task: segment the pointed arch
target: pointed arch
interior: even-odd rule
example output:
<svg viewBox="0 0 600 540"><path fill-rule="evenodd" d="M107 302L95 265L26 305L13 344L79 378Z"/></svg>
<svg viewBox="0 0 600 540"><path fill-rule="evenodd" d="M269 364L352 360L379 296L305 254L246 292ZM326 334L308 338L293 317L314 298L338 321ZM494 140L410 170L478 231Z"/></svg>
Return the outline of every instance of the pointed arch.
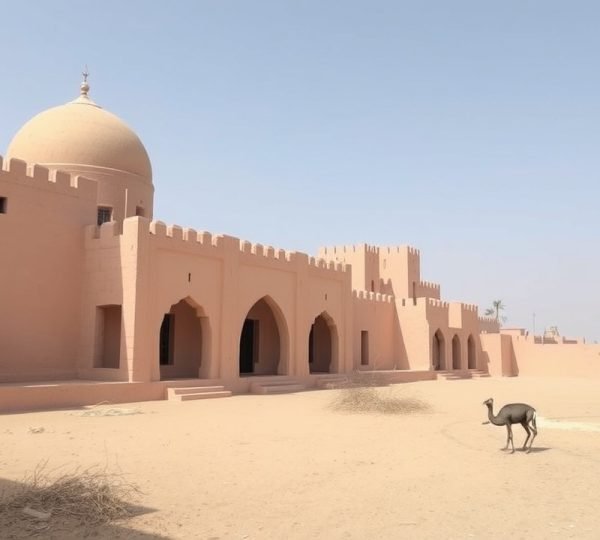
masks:
<svg viewBox="0 0 600 540"><path fill-rule="evenodd" d="M472 335L469 335L467 342L467 355L468 369L477 369L477 357L476 350L475 341Z"/></svg>
<svg viewBox="0 0 600 540"><path fill-rule="evenodd" d="M210 378L212 355L212 335L210 321L204 309L192 298L188 296L171 305L167 312L163 315L158 334L160 379L164 380L178 378Z"/></svg>
<svg viewBox="0 0 600 540"><path fill-rule="evenodd" d="M265 295L254 302L247 312L240 329L239 358L239 375L268 375L287 374L289 363L289 334L288 325L282 310L271 296Z"/></svg>
<svg viewBox="0 0 600 540"><path fill-rule="evenodd" d="M339 369L339 339L337 327L332 317L324 310L312 322L309 334L308 355L309 373L336 373Z"/></svg>
<svg viewBox="0 0 600 540"><path fill-rule="evenodd" d="M459 335L455 334L452 340L452 370L461 370L461 345Z"/></svg>
<svg viewBox="0 0 600 540"><path fill-rule="evenodd" d="M445 369L445 340L443 334L439 328L435 333L432 340L432 366L434 370L441 370Z"/></svg>

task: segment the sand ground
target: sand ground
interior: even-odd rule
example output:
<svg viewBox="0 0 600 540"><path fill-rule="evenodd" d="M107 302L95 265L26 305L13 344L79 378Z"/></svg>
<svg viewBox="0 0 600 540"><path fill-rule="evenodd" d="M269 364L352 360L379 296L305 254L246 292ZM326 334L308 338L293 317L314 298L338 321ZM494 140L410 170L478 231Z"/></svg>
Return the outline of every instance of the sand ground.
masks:
<svg viewBox="0 0 600 540"><path fill-rule="evenodd" d="M142 413L113 417L81 416L82 410L43 412L0 416L0 477L9 489L46 458L52 468L97 465L125 473L144 492L136 502L148 511L131 519L93 531L94 538L171 539L469 539L600 538L600 398L597 381L576 379L489 378L480 380L432 381L391 386L378 390L385 396L413 396L431 404L431 412L407 415L344 414L331 410L330 405L340 390L325 390L274 396L249 395L184 403L154 402L117 406ZM540 432L532 453L504 454L505 429L481 423L487 418L483 400L493 395L497 404L522 400L537 407ZM81 538L82 531L65 531L52 524L39 538ZM15 527L0 532L2 538L21 538L25 534ZM521 446L525 435L520 426L515 426L515 444ZM44 428L35 434L31 428Z"/></svg>

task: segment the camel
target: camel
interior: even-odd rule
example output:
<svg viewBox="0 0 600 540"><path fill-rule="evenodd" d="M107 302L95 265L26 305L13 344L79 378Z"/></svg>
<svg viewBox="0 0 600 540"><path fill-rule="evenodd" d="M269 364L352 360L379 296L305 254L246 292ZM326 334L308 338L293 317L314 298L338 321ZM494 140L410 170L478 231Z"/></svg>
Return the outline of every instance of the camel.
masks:
<svg viewBox="0 0 600 540"><path fill-rule="evenodd" d="M529 453L534 440L537 435L536 416L536 410L529 405L521 403L514 403L508 404L502 407L496 416L493 415L493 398L490 398L482 403L487 406L489 422L495 425L500 426L505 425L507 429L507 439L506 446L501 450L508 450L509 441L512 447L512 454L515 451L513 441L512 428L512 424L521 424L527 433L527 437L523 446L523 450ZM532 435L529 447L527 449L527 442Z"/></svg>

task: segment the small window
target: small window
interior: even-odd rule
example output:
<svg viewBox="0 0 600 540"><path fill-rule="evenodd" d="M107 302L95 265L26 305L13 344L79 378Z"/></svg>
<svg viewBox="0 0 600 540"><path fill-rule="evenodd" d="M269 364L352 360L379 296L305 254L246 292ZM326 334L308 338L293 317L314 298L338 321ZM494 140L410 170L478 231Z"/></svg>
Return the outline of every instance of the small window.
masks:
<svg viewBox="0 0 600 540"><path fill-rule="evenodd" d="M361 365L369 365L369 336L368 331L361 331Z"/></svg>
<svg viewBox="0 0 600 540"><path fill-rule="evenodd" d="M5 197L0 197L0 214L6 214L7 212L7 198Z"/></svg>
<svg viewBox="0 0 600 540"><path fill-rule="evenodd" d="M145 216L145 212L143 207L141 206L136 206L136 216L144 217Z"/></svg>
<svg viewBox="0 0 600 540"><path fill-rule="evenodd" d="M112 221L112 208L108 207L98 207L97 222L98 226L100 226L104 223Z"/></svg>

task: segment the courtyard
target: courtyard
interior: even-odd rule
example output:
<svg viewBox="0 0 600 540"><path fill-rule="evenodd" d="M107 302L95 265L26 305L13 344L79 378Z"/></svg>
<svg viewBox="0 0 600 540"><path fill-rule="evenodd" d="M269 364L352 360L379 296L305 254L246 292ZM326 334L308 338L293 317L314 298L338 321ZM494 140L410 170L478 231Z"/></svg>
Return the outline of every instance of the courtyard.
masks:
<svg viewBox="0 0 600 540"><path fill-rule="evenodd" d="M377 388L380 397L418 399L429 407L409 414L377 414L334 411L331 404L347 390L324 390L268 396L245 395L183 403L163 401L118 405L103 404L90 408L4 415L0 417L0 485L9 493L44 460L52 470L96 467L121 473L142 491L134 502L141 509L134 517L89 531L67 530L51 518L37 537L62 539L91 534L96 538L171 539L337 539L400 538L447 539L560 538L597 539L600 532L600 486L600 401L597 396L597 380L522 377L420 382ZM539 434L530 453L504 453L505 429L488 424L483 400L493 396L496 410L507 402L526 402L537 408ZM17 524L4 522L2 538L23 538L31 534ZM515 447L521 447L526 434L520 426L514 426ZM115 417L100 414L112 407Z"/></svg>

